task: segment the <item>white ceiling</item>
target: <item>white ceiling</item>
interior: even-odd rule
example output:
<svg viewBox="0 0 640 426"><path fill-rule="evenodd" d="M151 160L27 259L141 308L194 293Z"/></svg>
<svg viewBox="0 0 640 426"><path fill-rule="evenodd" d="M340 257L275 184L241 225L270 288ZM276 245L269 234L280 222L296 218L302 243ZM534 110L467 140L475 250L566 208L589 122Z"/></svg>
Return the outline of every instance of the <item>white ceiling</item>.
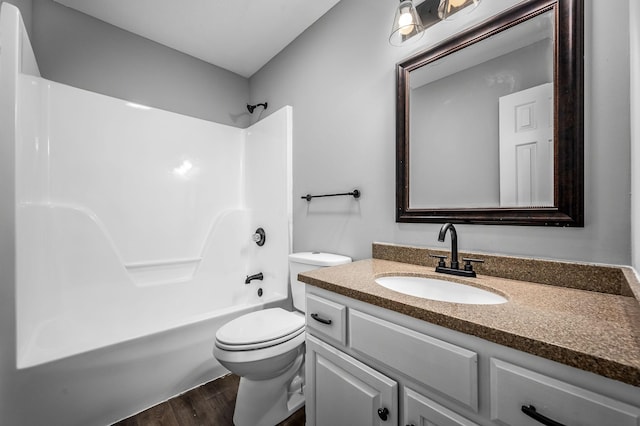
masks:
<svg viewBox="0 0 640 426"><path fill-rule="evenodd" d="M54 0L59 3L136 34L231 71L245 77L250 77L306 29L336 4L339 0L136 0Z"/></svg>

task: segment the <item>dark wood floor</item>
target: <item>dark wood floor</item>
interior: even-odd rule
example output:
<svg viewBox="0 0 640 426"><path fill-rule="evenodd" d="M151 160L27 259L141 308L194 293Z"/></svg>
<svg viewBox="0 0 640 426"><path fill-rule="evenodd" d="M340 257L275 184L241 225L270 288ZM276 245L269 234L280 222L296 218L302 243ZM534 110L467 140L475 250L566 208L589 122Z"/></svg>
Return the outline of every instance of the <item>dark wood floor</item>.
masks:
<svg viewBox="0 0 640 426"><path fill-rule="evenodd" d="M232 420L239 380L238 376L230 374L189 391L115 424L115 426L233 426ZM304 426L305 422L304 407L277 426Z"/></svg>

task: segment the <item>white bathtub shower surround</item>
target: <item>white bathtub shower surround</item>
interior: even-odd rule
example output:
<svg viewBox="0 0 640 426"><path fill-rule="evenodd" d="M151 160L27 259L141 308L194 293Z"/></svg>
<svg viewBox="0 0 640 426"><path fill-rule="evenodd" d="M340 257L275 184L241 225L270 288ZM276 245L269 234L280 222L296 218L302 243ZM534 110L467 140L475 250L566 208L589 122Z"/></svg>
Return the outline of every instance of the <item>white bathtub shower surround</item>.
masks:
<svg viewBox="0 0 640 426"><path fill-rule="evenodd" d="M15 259L15 278L3 260L0 308L4 325L3 337L9 336L11 363L3 363L2 423L80 425L109 424L220 375L227 371L211 357L211 346L218 327L243 313L283 304L287 298L288 256L291 246L291 107L285 107L245 130L151 108L41 79L17 8L3 2L0 17L0 105L2 172L7 178L0 184L1 252L6 259ZM267 243L260 248L250 239L258 225L266 230ZM245 275L262 272L265 280L244 284ZM28 407L20 395L30 395Z"/></svg>
<svg viewBox="0 0 640 426"><path fill-rule="evenodd" d="M279 162L272 149L287 138L287 111L255 125L247 131L151 108L134 108L127 102L26 75L19 76L19 139L16 158L18 278L17 288L18 366L23 368L205 319L216 311L263 302L251 286L244 286L244 276L261 270L271 285L263 300L285 299L287 295L286 255L289 251L290 172L285 163L288 158L286 147ZM261 248L251 243L250 236L258 225L267 230L270 244ZM273 254L277 253L285 259L284 267L278 267Z"/></svg>

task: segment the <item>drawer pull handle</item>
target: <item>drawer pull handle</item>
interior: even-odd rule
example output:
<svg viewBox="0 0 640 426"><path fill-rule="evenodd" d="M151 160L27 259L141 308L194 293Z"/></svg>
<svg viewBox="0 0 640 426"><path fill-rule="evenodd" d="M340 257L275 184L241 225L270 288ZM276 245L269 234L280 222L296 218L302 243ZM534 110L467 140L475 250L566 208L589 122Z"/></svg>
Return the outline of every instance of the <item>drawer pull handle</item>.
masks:
<svg viewBox="0 0 640 426"><path fill-rule="evenodd" d="M543 424L547 426L566 426L561 423L555 421L537 412L535 407L533 405L525 406L524 405L521 407L521 411L528 416Z"/></svg>
<svg viewBox="0 0 640 426"><path fill-rule="evenodd" d="M385 421L388 419L389 411L387 408L380 408L377 410L378 416L379 416L381 420Z"/></svg>
<svg viewBox="0 0 640 426"><path fill-rule="evenodd" d="M318 314L316 313L312 313L310 316L315 320L321 323L329 325L332 324L332 320L323 318Z"/></svg>

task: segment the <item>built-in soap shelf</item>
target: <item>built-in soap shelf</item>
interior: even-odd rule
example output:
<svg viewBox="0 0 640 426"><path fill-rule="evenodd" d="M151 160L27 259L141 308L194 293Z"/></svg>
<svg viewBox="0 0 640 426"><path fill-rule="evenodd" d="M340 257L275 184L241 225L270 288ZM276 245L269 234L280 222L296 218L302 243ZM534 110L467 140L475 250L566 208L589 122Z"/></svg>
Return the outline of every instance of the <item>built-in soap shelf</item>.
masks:
<svg viewBox="0 0 640 426"><path fill-rule="evenodd" d="M78 280L73 278L78 275L74 272L86 270L93 262L98 261L109 270L126 272L126 276L121 274L119 283L129 282L138 287L147 287L185 282L193 280L199 267L206 256L207 248L212 245L216 230L225 228L223 224L235 215L245 218L247 212L243 209L227 209L220 212L210 225L201 247L182 257L170 257L136 261L125 261L125 257L112 236L108 228L98 215L88 207L75 203L68 203L56 201L23 201L18 203L20 210L20 237L28 240L37 245L40 238L48 242L41 245L41 249L49 253L48 258L58 258L64 266L69 282L85 282L82 278ZM82 276L91 276L88 272ZM42 228L47 223L49 228Z"/></svg>
<svg viewBox="0 0 640 426"><path fill-rule="evenodd" d="M188 281L192 279L202 258L177 259L173 259L157 261L128 263L124 265L135 285L142 287Z"/></svg>

